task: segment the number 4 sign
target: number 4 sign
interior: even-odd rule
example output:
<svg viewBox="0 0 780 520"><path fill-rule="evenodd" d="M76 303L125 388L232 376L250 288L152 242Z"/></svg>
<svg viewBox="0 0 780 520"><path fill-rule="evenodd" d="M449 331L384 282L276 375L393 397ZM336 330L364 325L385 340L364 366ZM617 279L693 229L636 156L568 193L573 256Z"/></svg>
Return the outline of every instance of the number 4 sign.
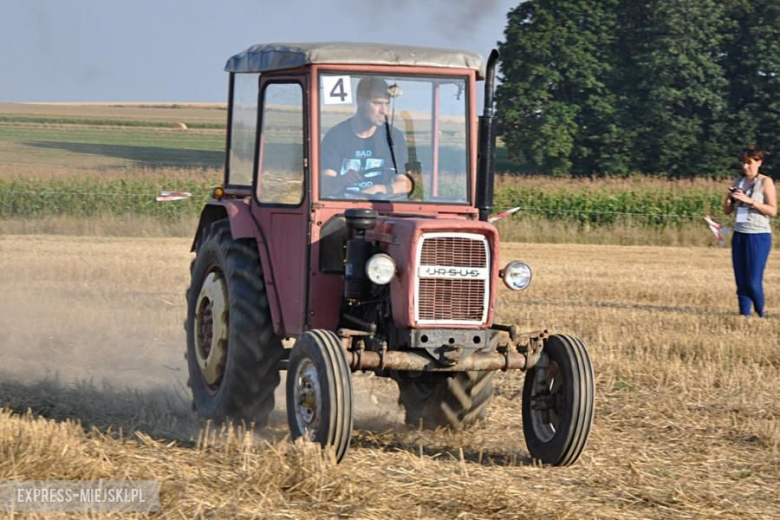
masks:
<svg viewBox="0 0 780 520"><path fill-rule="evenodd" d="M352 99L351 82L349 76L321 76L322 80L324 100L324 104L352 104Z"/></svg>

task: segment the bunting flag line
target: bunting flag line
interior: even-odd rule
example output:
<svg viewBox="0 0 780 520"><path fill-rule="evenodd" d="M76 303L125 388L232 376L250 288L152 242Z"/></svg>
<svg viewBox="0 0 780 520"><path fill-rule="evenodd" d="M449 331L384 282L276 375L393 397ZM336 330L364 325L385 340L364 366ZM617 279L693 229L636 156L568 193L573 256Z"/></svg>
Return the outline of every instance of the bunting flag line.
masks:
<svg viewBox="0 0 780 520"><path fill-rule="evenodd" d="M708 225L710 229L713 233L721 246L725 246L725 238L729 231L729 229L721 225L716 222L707 214L704 218Z"/></svg>
<svg viewBox="0 0 780 520"><path fill-rule="evenodd" d="M491 223L495 222L504 218L522 209L521 207L515 207L508 210L491 217L489 217L488 222Z"/></svg>
<svg viewBox="0 0 780 520"><path fill-rule="evenodd" d="M161 191L160 195L156 197L156 202L164 202L184 200L188 199L193 195L189 192L177 191Z"/></svg>

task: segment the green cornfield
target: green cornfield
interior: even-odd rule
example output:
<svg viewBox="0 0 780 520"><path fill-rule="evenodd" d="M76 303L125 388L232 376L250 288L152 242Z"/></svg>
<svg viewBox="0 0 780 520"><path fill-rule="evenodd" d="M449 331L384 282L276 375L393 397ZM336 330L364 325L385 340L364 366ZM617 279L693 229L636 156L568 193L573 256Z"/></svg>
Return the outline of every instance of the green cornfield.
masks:
<svg viewBox="0 0 780 520"><path fill-rule="evenodd" d="M495 202L496 212L507 208L518 207L523 208L511 218L518 219L531 217L595 226L611 225L621 222L629 222L646 227L661 228L689 223L691 219L700 219L705 215L716 215L721 211L722 189L701 189L673 190L648 187L637 189L629 188L580 191L529 186L503 187L496 191Z"/></svg>
<svg viewBox="0 0 780 520"><path fill-rule="evenodd" d="M648 228L661 229L687 224L708 214L715 216L721 213L722 189L717 184L681 187L676 185L645 183L635 188L627 183L607 185L596 183L590 186L527 182L527 178L511 180L504 178L496 188L495 213L514 207L522 208L506 222L528 219L541 219L597 227L626 223ZM171 177L149 176L107 177L91 176L41 179L17 177L0 178L0 219L17 218L31 219L64 216L80 218L102 215L151 217L162 221L196 217L209 198L215 179L199 176L176 175ZM190 200L160 203L154 200L161 190L179 190L193 193Z"/></svg>
<svg viewBox="0 0 780 520"><path fill-rule="evenodd" d="M142 216L167 221L196 217L209 198L213 183L207 179L165 178L112 178L87 177L79 178L26 179L22 178L0 179L0 219L39 219L61 216L87 218L108 215L123 217ZM154 199L163 190L177 190L191 193L192 197L186 200L170 202L158 202Z"/></svg>

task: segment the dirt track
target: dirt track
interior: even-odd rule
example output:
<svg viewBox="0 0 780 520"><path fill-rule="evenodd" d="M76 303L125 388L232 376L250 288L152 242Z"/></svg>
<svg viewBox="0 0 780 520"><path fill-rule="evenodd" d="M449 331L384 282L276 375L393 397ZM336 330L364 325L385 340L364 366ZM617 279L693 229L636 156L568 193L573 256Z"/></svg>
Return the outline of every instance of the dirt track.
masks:
<svg viewBox="0 0 780 520"><path fill-rule="evenodd" d="M502 252L502 261L520 256L536 267L535 285L523 295L502 293L499 311L502 319L544 325L553 330L581 335L590 346L597 375L597 415L594 433L582 459L572 468L551 470L530 466L522 439L519 412L521 378L501 375L485 426L460 434L430 434L402 429L393 386L381 380L359 379L359 418L353 449L339 470L328 469L343 488L336 504L325 501L265 503L277 513L301 516L333 514L346 509L359 516L415 516L452 517L458 510L474 516L715 517L767 517L778 511L780 431L780 345L780 320L775 316L780 296L780 257L771 256L766 282L771 320L743 320L737 317L727 250L716 249L589 246L509 245ZM29 408L42 417L79 419L86 424L140 431L162 439L194 439L201 424L189 412L183 349L184 291L188 283L188 239L119 239L0 236L0 350L3 360L0 401L21 412ZM443 474L457 502L431 502L414 489L434 489ZM279 412L267 435L276 440L285 434L284 417ZM366 509L372 483L387 480L387 489ZM169 496L168 508L190 517L195 510ZM399 497L405 497L404 510L397 510ZM269 481L262 493L280 484ZM155 468L168 467L162 457Z"/></svg>

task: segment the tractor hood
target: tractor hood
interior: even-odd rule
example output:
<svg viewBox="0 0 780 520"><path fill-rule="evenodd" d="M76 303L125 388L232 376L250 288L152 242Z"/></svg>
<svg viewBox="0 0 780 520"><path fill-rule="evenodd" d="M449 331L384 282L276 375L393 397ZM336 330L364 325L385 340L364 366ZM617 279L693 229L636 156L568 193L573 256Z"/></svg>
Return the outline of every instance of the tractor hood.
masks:
<svg viewBox="0 0 780 520"><path fill-rule="evenodd" d="M402 245L416 243L423 233L438 233L442 232L455 233L467 233L485 235L491 244L498 243L498 232L494 225L486 222L461 218L432 218L434 214L430 216L411 216L379 215L375 228L367 233L366 238L389 246L388 252L403 254L401 250L406 249ZM402 259L393 254L394 259L398 262Z"/></svg>
<svg viewBox="0 0 780 520"><path fill-rule="evenodd" d="M462 219L432 219L428 218L380 216L374 229L366 233L366 239L377 242L380 249L392 257L397 264L397 273L390 286L394 320L398 327L411 327L488 328L492 322L499 276L498 233L493 225L486 222Z"/></svg>

